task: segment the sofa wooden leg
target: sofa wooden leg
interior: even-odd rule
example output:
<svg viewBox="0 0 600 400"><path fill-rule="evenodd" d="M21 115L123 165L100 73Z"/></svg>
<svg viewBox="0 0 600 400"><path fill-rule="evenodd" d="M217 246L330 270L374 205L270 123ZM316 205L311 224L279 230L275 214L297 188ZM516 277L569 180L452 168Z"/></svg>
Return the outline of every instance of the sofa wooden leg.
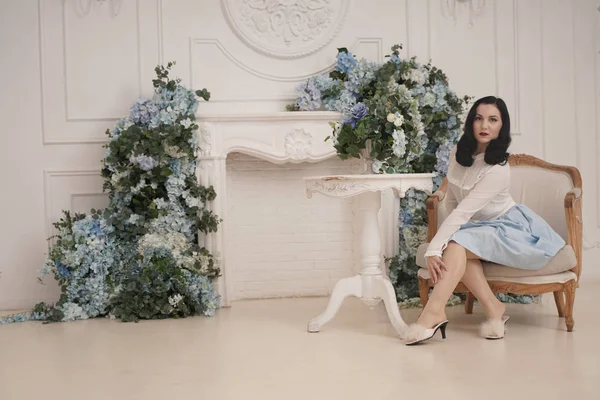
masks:
<svg viewBox="0 0 600 400"><path fill-rule="evenodd" d="M564 295L563 291L555 291L554 293L554 297L559 317L563 318L564 316L565 304Z"/></svg>
<svg viewBox="0 0 600 400"><path fill-rule="evenodd" d="M424 279L419 277L418 279L419 291L419 295L424 309L428 301L429 287L427 284L427 281Z"/></svg>
<svg viewBox="0 0 600 400"><path fill-rule="evenodd" d="M574 306L575 294L577 283L574 279L564 284L565 302L565 307L564 312L567 329L568 332L572 332L574 327L573 310Z"/></svg>
<svg viewBox="0 0 600 400"><path fill-rule="evenodd" d="M473 312L473 308L475 297L471 292L467 292L466 297L465 308L465 312L468 314L472 314Z"/></svg>

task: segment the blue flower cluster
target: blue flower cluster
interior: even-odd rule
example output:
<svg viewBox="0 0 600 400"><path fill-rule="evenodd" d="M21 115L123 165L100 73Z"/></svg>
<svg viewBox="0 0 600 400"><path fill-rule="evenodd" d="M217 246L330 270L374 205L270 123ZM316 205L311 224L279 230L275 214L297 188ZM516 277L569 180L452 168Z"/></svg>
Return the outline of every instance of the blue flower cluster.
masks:
<svg viewBox="0 0 600 400"><path fill-rule="evenodd" d="M62 321L92 318L106 313L108 307L111 290L108 282L112 279L112 274L115 264L115 243L113 235L114 229L102 216L89 215L75 221L70 226L62 228L59 233L60 239L60 244L55 246L42 271L42 276L52 273L61 281L66 283L61 301L56 308L62 312ZM40 314L29 314L43 320Z"/></svg>
<svg viewBox="0 0 600 400"><path fill-rule="evenodd" d="M152 101L141 96L137 101L131 108L130 113L130 117L133 124L140 126L149 127L153 119L158 113L158 106Z"/></svg>
<svg viewBox="0 0 600 400"><path fill-rule="evenodd" d="M303 111L311 111L319 109L321 107L323 95L334 90L338 84L332 77L318 75L310 78L306 82L299 84L296 88L297 98L296 103L299 109Z"/></svg>
<svg viewBox="0 0 600 400"><path fill-rule="evenodd" d="M156 88L155 94L151 99L139 98L135 104L131 107L128 122L144 128L155 128L162 125L173 125L180 116L185 115L194 115L198 104L198 100L194 92L182 86L177 86L174 91L163 87ZM118 124L115 130L120 128Z"/></svg>
<svg viewBox="0 0 600 400"><path fill-rule="evenodd" d="M216 289L213 282L206 277L198 274L195 274L187 270L183 270L182 273L186 279L189 292L192 293L193 297L199 300L199 302L202 306L202 314L208 316L213 316L216 310L219 306L220 298L216 291Z"/></svg>
<svg viewBox="0 0 600 400"><path fill-rule="evenodd" d="M141 169L145 171L149 171L153 169L160 164L160 163L151 157L143 155L133 156L133 155L128 159L134 164L138 164Z"/></svg>
<svg viewBox="0 0 600 400"><path fill-rule="evenodd" d="M337 58L336 69L338 71L347 74L352 71L357 63L356 59L350 52L340 51Z"/></svg>
<svg viewBox="0 0 600 400"><path fill-rule="evenodd" d="M134 320L153 316L146 311L161 308L157 317L188 315L192 312L210 316L219 306L220 298L212 281L219 272L212 255L198 245L198 231L216 230L217 219L205 206L205 200L212 199L211 188L203 188L196 183L196 133L195 114L198 104L196 93L167 78L165 70L159 72L154 96L150 99L139 99L130 109L129 115L116 123L110 134L102 173L105 178L105 187L111 188L110 203L102 214L93 210L90 215L80 214L74 219L65 211L67 218L56 224L58 235L42 271L43 276L52 273L63 289L60 300L53 306L39 305L31 312L0 318L0 323L45 319L63 321L115 315L124 320ZM179 286L141 280L131 271L140 271L145 268L154 268L158 276L164 277L164 271L173 271Z"/></svg>
<svg viewBox="0 0 600 400"><path fill-rule="evenodd" d="M377 63L368 61L362 58L348 74L348 80L344 82L345 89L356 96L359 95L361 90L375 79L375 75L377 71L381 66Z"/></svg>

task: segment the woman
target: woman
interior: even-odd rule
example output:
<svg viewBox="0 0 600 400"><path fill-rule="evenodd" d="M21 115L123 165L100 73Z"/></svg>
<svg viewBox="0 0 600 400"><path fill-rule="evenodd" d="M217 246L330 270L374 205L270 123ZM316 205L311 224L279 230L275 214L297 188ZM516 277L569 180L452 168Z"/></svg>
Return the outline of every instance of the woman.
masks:
<svg viewBox="0 0 600 400"><path fill-rule="evenodd" d="M447 176L448 189L445 200L453 210L443 223L429 245L425 255L430 276L435 285L427 304L417 322L409 327L406 335L407 345L417 344L429 339L440 329L444 339L448 321L445 314L445 305L459 281L463 282L484 308L488 321L481 326L481 334L488 339L499 339L504 337L504 326L509 317L504 316L506 306L494 296L484 276L481 260L518 268L541 269L565 244L564 240L540 217L524 205L516 204L509 193L510 181L510 170L507 150L511 141L510 132L510 120L506 104L502 99L491 96L475 101L466 119L463 135L450 155L450 163Z"/></svg>

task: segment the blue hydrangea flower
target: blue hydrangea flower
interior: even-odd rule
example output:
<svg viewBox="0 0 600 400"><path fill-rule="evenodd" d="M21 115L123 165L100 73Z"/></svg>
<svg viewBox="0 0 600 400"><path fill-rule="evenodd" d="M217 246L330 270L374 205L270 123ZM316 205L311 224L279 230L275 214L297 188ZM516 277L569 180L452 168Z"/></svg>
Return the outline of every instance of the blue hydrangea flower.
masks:
<svg viewBox="0 0 600 400"><path fill-rule="evenodd" d="M348 74L348 80L344 84L346 90L352 92L353 94L358 95L361 89L371 83L375 78L375 72L381 67L376 63L372 62L362 59L358 63Z"/></svg>
<svg viewBox="0 0 600 400"><path fill-rule="evenodd" d="M296 93L297 95L296 104L300 110L305 111L309 111L318 109L321 105L321 92L316 85L314 80L309 79L306 83L302 83L296 87Z"/></svg>
<svg viewBox="0 0 600 400"><path fill-rule="evenodd" d="M344 119L349 119L351 116L351 111L353 107L356 103L356 96L352 93L348 91L344 90L339 97L332 97L324 100L324 105L327 110L341 112Z"/></svg>
<svg viewBox="0 0 600 400"><path fill-rule="evenodd" d="M347 74L352 70L357 63L356 58L349 52L339 52L337 56L336 70L341 72Z"/></svg>
<svg viewBox="0 0 600 400"><path fill-rule="evenodd" d="M447 126L451 128L454 128L457 124L457 120L455 116L451 116L448 120L447 122Z"/></svg>
<svg viewBox="0 0 600 400"><path fill-rule="evenodd" d="M437 162L435 167L437 172L444 176L447 175L448 168L449 164L449 156L451 151L454 146L453 142L448 141L440 145L436 153Z"/></svg>
<svg viewBox="0 0 600 400"><path fill-rule="evenodd" d="M152 100L141 97L130 109L130 118L133 123L145 127L149 127L150 123L155 116L159 111L157 106Z"/></svg>
<svg viewBox="0 0 600 400"><path fill-rule="evenodd" d="M57 260L55 264L57 269L58 274L63 278L69 278L71 274L70 275L70 270L69 272L68 267L61 262Z"/></svg>
<svg viewBox="0 0 600 400"><path fill-rule="evenodd" d="M202 313L206 316L213 316L220 303L220 297L211 281L205 277L197 274L194 274L187 270L181 270L186 279L186 284L189 291L191 293L198 303L202 305Z"/></svg>
<svg viewBox="0 0 600 400"><path fill-rule="evenodd" d="M140 168L145 171L149 171L153 169L160 164L160 163L151 157L143 155L135 156L135 157L132 155L129 160L131 163L139 165Z"/></svg>

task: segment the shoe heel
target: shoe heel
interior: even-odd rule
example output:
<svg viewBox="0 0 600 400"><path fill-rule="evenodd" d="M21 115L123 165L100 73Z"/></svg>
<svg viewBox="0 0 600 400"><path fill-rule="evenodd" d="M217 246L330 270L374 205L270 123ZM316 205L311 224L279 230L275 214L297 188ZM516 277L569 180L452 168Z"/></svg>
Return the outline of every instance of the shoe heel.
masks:
<svg viewBox="0 0 600 400"><path fill-rule="evenodd" d="M442 334L442 339L446 339L446 329L447 323L445 323L440 326L441 336Z"/></svg>

